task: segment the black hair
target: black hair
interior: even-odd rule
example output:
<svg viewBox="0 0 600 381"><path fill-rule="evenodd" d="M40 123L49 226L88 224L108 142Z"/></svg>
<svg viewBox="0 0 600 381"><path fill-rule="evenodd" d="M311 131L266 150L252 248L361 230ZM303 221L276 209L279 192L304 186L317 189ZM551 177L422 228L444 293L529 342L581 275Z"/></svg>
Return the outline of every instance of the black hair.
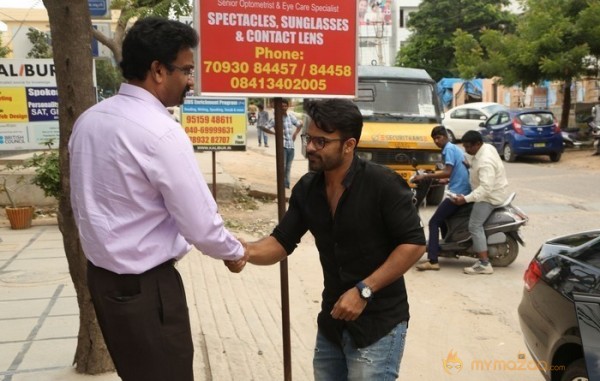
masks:
<svg viewBox="0 0 600 381"><path fill-rule="evenodd" d="M168 67L172 62L176 60L179 52L183 49L196 48L199 42L198 35L193 28L181 22L153 16L140 19L129 29L123 41L122 50L122 59L120 65L124 78L128 80L135 79L144 80L153 61L157 61Z"/></svg>
<svg viewBox="0 0 600 381"><path fill-rule="evenodd" d="M317 128L328 133L332 133L336 131L340 132L341 137L346 138L355 138L358 144L361 135L363 124L363 119L359 109L351 100L343 99L325 99L323 100L312 100L306 103L305 111Z"/></svg>
<svg viewBox="0 0 600 381"><path fill-rule="evenodd" d="M483 141L481 133L477 131L473 130L469 130L463 135L462 139L461 139L463 143L475 144L478 143L483 143Z"/></svg>
<svg viewBox="0 0 600 381"><path fill-rule="evenodd" d="M431 136L433 138L436 136L441 136L448 137L448 134L446 128L442 125L438 125L432 129Z"/></svg>

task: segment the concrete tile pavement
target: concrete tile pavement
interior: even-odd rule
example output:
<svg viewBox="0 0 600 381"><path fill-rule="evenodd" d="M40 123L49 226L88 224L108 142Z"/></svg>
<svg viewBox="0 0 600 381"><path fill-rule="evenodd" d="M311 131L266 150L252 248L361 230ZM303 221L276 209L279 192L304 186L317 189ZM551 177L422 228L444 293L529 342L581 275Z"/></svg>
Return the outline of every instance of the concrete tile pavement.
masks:
<svg viewBox="0 0 600 381"><path fill-rule="evenodd" d="M46 225L18 231L0 227L0 235L4 241L0 246L0 381L28 381L51 380L82 381L86 380L105 381L120 380L115 373L96 376L77 375L71 365L77 342L78 308L63 249L62 238L57 225ZM195 380L268 380L283 379L283 364L281 326L281 305L278 266L262 267L249 266L242 274L230 274L222 263L193 250L177 266L182 275L186 289L195 345ZM298 255L289 260L290 272L289 287L293 315L291 333L292 337L293 373L295 380L310 380L313 339L316 331L315 319L318 308L320 281L315 281L310 291L306 290L300 277L293 274L311 272L308 268L297 271L293 268L319 267L316 255ZM300 251L312 251L311 244L306 244Z"/></svg>

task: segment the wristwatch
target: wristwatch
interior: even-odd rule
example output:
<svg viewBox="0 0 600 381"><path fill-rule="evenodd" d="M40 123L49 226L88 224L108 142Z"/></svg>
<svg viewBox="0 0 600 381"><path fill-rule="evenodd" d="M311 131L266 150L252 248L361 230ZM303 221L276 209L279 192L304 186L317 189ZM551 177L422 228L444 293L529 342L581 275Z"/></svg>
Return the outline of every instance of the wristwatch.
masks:
<svg viewBox="0 0 600 381"><path fill-rule="evenodd" d="M359 290L359 294L361 298L367 301L369 301L372 299L373 295L372 289L363 282L361 281L357 283L355 287Z"/></svg>

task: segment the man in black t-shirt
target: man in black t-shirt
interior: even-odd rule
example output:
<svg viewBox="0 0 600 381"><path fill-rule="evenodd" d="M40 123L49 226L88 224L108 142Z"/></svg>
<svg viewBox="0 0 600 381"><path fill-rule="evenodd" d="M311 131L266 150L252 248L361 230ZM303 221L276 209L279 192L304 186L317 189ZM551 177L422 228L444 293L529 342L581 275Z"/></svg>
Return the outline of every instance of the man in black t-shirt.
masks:
<svg viewBox="0 0 600 381"><path fill-rule="evenodd" d="M412 202L412 193L406 182L397 174L388 168L362 160L354 154L362 129L362 116L353 101L338 99L328 99L308 103L305 110L310 118L310 125L302 137L305 144L310 172L304 175L292 190L288 210L271 235L258 241L247 244L248 262L257 265L268 265L277 263L293 252L307 230L313 234L323 270L324 286L313 365L315 381L397 379L410 315L403 275L425 252L425 238L421 221ZM240 272L246 264L244 260L225 262L231 271Z"/></svg>

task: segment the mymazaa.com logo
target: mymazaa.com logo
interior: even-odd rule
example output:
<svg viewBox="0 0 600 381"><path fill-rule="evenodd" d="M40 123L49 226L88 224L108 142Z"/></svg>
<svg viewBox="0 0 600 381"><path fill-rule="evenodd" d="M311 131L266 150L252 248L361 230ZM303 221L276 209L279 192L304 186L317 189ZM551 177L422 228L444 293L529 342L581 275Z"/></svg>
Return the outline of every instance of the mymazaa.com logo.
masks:
<svg viewBox="0 0 600 381"><path fill-rule="evenodd" d="M443 362L443 367L445 372L451 375L459 374L463 367L463 363L461 359L457 355L457 351L453 352L450 350L446 358L442 360Z"/></svg>
<svg viewBox="0 0 600 381"><path fill-rule="evenodd" d="M527 360L525 353L519 352L516 360L490 359L471 359L470 371L536 371L543 370L547 371L560 370L565 370L565 365L548 365L545 361ZM444 372L451 375L455 375L461 372L464 367L463 362L456 352L451 349L445 359L442 359Z"/></svg>

